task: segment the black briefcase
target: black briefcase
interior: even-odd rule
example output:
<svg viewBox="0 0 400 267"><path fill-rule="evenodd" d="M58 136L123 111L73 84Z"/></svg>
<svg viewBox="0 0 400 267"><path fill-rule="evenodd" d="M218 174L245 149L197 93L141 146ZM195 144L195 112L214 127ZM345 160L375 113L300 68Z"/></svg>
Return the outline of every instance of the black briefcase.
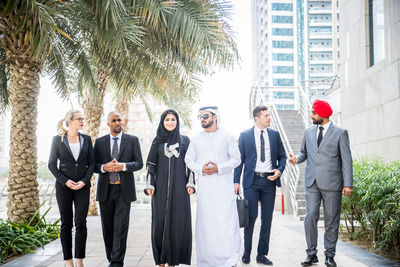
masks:
<svg viewBox="0 0 400 267"><path fill-rule="evenodd" d="M248 200L244 199L239 195L241 194L237 194L237 198L236 200L238 213L239 221L240 228L247 227L249 223L249 215Z"/></svg>

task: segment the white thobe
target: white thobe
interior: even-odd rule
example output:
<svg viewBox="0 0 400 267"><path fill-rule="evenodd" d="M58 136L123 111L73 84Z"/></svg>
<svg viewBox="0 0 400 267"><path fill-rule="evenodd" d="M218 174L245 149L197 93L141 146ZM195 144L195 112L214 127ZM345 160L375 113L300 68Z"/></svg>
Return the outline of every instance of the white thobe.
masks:
<svg viewBox="0 0 400 267"><path fill-rule="evenodd" d="M233 173L234 168L238 166L241 160L238 146L234 137L221 130L217 130L216 132L208 133L204 131L194 138L191 141L185 156L185 161L187 165L197 175L197 205L196 228L196 238L197 266L204 267L222 267L235 266L240 259L241 251L240 230L236 202L236 197L234 192ZM218 173L210 175L203 175L202 170L203 165L210 161L216 163L218 167Z"/></svg>

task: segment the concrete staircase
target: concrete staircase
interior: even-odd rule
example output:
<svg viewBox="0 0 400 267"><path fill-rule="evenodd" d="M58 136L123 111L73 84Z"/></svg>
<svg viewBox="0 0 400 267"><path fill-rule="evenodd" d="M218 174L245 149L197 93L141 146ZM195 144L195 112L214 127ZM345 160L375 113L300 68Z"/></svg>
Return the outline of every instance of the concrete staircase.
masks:
<svg viewBox="0 0 400 267"><path fill-rule="evenodd" d="M278 110L278 114L279 116L289 142L294 153L296 155L298 154L300 149L304 133L305 127L304 121L299 111L295 110ZM298 165L300 171L300 175L296 191L296 199L298 206L298 211L297 216L300 220L304 220L306 212L305 195L304 173L305 173L306 162ZM323 211L321 207L320 213L321 218L323 218ZM289 162L286 164L290 164Z"/></svg>

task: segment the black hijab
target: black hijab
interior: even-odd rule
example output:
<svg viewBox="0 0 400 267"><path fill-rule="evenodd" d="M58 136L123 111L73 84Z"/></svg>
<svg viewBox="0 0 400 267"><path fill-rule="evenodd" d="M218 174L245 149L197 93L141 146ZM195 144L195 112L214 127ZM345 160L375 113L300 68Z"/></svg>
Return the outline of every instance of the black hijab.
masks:
<svg viewBox="0 0 400 267"><path fill-rule="evenodd" d="M161 116L159 125L157 131L157 135L155 139L155 140L158 144L167 143L168 147L179 142L180 136L179 128L180 126L179 120L179 116L176 111L172 110L173 109L169 109L165 111L164 111ZM175 116L177 122L176 126L174 130L170 131L167 130L164 125L164 121L166 117L169 113Z"/></svg>
<svg viewBox="0 0 400 267"><path fill-rule="evenodd" d="M179 116L177 112L171 109L168 109L162 113L157 131L157 134L153 141L148 157L147 162L151 161L149 162L155 163L156 159L158 143L159 144L167 143L167 147L168 147L177 143L181 144L180 143L180 133L179 129L180 127ZM169 114L173 114L175 117L177 122L176 126L174 130L170 131L167 130L164 125L164 121L166 117ZM177 150L181 149L178 146Z"/></svg>

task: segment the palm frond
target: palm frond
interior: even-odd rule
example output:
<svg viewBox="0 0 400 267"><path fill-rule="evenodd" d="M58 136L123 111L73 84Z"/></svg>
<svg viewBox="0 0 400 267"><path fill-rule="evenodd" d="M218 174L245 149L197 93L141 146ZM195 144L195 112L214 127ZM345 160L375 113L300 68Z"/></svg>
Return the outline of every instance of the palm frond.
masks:
<svg viewBox="0 0 400 267"><path fill-rule="evenodd" d="M0 113L3 113L8 108L9 104L9 97L10 97L8 88L9 74L8 68L5 62L6 59L4 50L0 47Z"/></svg>

